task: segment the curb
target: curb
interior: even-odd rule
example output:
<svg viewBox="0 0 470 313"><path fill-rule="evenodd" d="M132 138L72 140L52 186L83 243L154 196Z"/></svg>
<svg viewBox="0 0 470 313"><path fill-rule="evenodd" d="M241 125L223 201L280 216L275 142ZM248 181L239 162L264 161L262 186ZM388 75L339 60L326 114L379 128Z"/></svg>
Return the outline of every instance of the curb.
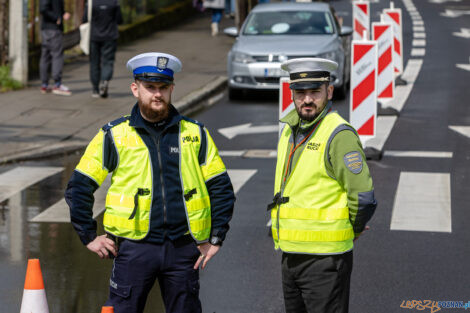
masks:
<svg viewBox="0 0 470 313"><path fill-rule="evenodd" d="M40 147L27 150L3 157L0 160L0 165L16 162L43 158L56 156L70 153L84 149L88 145L89 141L77 140L66 140L64 141L46 143ZM181 114L188 115L199 111L206 107L210 106L219 99L211 101L212 97L215 95L221 94L227 83L227 77L223 76L219 76L205 86L188 94L178 101L173 104Z"/></svg>

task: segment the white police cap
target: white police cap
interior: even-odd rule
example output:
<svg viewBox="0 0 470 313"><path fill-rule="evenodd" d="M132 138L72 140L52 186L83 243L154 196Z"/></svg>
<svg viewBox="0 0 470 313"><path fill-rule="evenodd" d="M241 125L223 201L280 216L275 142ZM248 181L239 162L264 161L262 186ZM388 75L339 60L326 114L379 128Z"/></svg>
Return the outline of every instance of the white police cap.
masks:
<svg viewBox="0 0 470 313"><path fill-rule="evenodd" d="M173 82L173 74L182 70L182 62L175 56L168 54L156 52L151 52L140 54L130 59L127 63L128 70L132 71L135 79L154 82L162 82L172 84Z"/></svg>
<svg viewBox="0 0 470 313"><path fill-rule="evenodd" d="M281 68L289 73L290 77L290 89L315 89L320 87L324 83L330 81L330 73L334 71L338 68L338 64L335 62L327 59L317 58L297 58L286 61L281 64Z"/></svg>

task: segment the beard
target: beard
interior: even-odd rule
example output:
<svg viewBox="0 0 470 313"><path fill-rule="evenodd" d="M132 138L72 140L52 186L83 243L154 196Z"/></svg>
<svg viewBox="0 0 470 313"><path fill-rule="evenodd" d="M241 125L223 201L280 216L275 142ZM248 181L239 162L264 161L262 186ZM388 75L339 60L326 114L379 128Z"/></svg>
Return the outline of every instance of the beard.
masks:
<svg viewBox="0 0 470 313"><path fill-rule="evenodd" d="M322 100L321 105L317 105L313 102L309 103L305 103L300 105L295 105L296 110L301 120L303 120L309 122L313 121L321 112L325 107L328 102L328 99L326 95L325 98ZM308 112L303 112L302 109L304 108L312 108L312 110Z"/></svg>
<svg viewBox="0 0 470 313"><path fill-rule="evenodd" d="M151 122L159 122L164 120L168 117L169 111L169 104L171 100L169 101L168 102L161 98L159 98L160 103L159 104L157 109L153 107L152 108L153 102L152 104L153 100L147 103L144 103L141 98L138 100L139 106L141 113L145 119Z"/></svg>

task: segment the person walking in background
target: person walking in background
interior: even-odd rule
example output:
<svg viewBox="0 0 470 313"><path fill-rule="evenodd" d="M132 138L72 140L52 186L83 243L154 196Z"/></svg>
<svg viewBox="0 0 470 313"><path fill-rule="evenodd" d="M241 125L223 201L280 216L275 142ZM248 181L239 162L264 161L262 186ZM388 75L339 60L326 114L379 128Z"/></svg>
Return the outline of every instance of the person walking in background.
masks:
<svg viewBox="0 0 470 313"><path fill-rule="evenodd" d="M218 33L219 25L222 15L223 11L225 8L225 0L204 0L203 5L204 8L208 8L212 10L211 31L211 35L215 37Z"/></svg>
<svg viewBox="0 0 470 313"><path fill-rule="evenodd" d="M51 92L54 94L66 96L70 96L71 92L67 87L62 84L63 56L63 21L70 19L70 13L64 11L64 0L41 0L40 3L41 25L41 52L40 65L41 93L45 94ZM51 70L52 77L55 83L52 89L49 86L49 70Z"/></svg>
<svg viewBox="0 0 470 313"><path fill-rule="evenodd" d="M225 0L225 17L228 18L233 18L235 13L235 0Z"/></svg>
<svg viewBox="0 0 470 313"><path fill-rule="evenodd" d="M117 39L119 35L118 28L118 24L122 24L122 14L118 0L93 0L92 3L90 47L90 53L89 57L90 63L90 78L92 85L92 97L96 98L100 97L105 98L108 96L108 87L113 74L113 70L117 45ZM82 23L88 22L88 1L86 1Z"/></svg>

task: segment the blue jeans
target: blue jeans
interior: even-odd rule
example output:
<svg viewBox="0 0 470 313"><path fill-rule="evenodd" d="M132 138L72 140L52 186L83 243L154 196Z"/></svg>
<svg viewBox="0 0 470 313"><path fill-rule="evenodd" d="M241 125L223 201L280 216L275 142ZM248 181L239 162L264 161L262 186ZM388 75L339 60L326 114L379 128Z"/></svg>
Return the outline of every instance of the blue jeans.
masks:
<svg viewBox="0 0 470 313"><path fill-rule="evenodd" d="M115 313L142 313L149 293L156 279L158 280L166 312L179 313L202 313L199 297L199 271L192 269L200 254L194 241L190 236L186 235L174 241L167 239L163 244L158 244L125 240L121 242L116 259L114 261L110 283L110 294L106 305L113 306Z"/></svg>
<svg viewBox="0 0 470 313"><path fill-rule="evenodd" d="M212 9L212 22L215 23L220 23L220 22L222 15L223 9Z"/></svg>

